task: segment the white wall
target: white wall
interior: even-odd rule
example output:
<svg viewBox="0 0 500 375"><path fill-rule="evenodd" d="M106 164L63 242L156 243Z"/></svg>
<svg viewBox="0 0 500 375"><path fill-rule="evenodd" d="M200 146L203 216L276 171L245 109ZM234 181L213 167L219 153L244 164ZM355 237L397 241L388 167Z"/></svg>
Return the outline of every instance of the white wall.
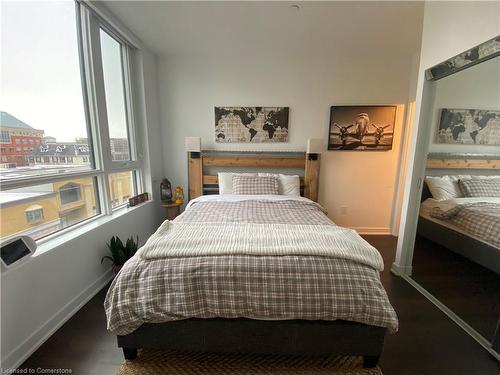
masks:
<svg viewBox="0 0 500 375"><path fill-rule="evenodd" d="M331 218L338 224L357 228L365 232L380 232L389 233L401 137L403 130L405 106L408 102L411 61L411 57L392 55L360 55L353 50L351 56L320 53L316 54L287 56L250 54L246 56L216 55L202 58L182 57L161 59L159 65L161 107L163 124L162 139L166 159L165 174L173 184L180 184L187 188L187 166L183 143L184 136L201 136L203 149L236 150L295 150L304 151L308 138L324 138L326 148L330 106L346 104L399 104L393 150L385 152L324 152L322 157L319 200L327 209ZM271 105L290 106L289 129L289 142L285 144L216 144L214 140L214 107L218 105ZM341 214L340 210L345 205L348 214Z"/></svg>
<svg viewBox="0 0 500 375"><path fill-rule="evenodd" d="M393 272L400 274L410 274L421 190L419 181L424 174L430 134L431 129L428 125L431 121L430 113L433 101L432 93L425 79L425 70L452 57L484 42L500 34L500 2L482 2L478 1L458 2L438 2L429 1L425 2L419 72L416 88L416 99L414 123L410 144L410 156L408 160L408 176L405 186L398 244L396 259L392 268ZM425 91L430 95L424 96Z"/></svg>
<svg viewBox="0 0 500 375"><path fill-rule="evenodd" d="M500 1L427 1L425 5L421 53L421 68L425 70L456 55L482 43L500 34Z"/></svg>
<svg viewBox="0 0 500 375"><path fill-rule="evenodd" d="M11 368L19 365L61 325L110 280L109 264L100 264L101 257L107 253L106 243L113 234L125 238L131 235L139 235L142 244L161 223L163 213L158 202L157 186L162 174L163 162L160 140L160 126L158 104L156 69L156 57L144 49L136 55L136 61L142 69L135 76L138 92L138 104L135 108L141 143L139 149L143 155L146 186L147 191L152 192L155 201L136 207L104 224L94 223L92 228L73 239L63 243L42 254L35 256L24 264L1 275L1 367Z"/></svg>

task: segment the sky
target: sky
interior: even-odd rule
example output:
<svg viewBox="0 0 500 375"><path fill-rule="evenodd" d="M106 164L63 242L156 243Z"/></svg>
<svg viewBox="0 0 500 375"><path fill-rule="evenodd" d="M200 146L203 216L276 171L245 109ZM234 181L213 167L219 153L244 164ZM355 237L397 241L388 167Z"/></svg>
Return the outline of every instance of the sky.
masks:
<svg viewBox="0 0 500 375"><path fill-rule="evenodd" d="M75 137L87 137L77 41L75 5L72 0L65 1L1 1L1 57L0 80L0 110L8 112L34 128L44 130L46 136L56 137L57 141L74 141ZM118 44L111 38L101 37L105 49L103 53L106 95L108 103L108 118L111 137L121 137L126 136L122 86Z"/></svg>

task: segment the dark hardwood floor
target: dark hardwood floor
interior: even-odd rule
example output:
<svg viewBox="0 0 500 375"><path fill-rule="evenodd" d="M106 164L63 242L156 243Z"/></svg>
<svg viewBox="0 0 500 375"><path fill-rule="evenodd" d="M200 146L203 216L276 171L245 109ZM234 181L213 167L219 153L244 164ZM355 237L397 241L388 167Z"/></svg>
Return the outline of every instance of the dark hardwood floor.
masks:
<svg viewBox="0 0 500 375"><path fill-rule="evenodd" d="M384 375L476 375L500 374L500 364L479 345L403 279L393 276L389 270L395 254L396 238L388 236L366 236L367 240L380 250L385 260L385 270L382 274L381 278L400 320L400 331L396 334L387 336L384 353L380 362ZM103 304L106 291L104 289L90 301L45 343L23 364L22 368L72 368L73 374L98 375L114 375L123 360L121 351L116 347L115 337L106 331Z"/></svg>
<svg viewBox="0 0 500 375"><path fill-rule="evenodd" d="M489 340L493 338L500 315L500 275L462 256L421 236L417 235L414 250L412 278L459 316L483 336Z"/></svg>

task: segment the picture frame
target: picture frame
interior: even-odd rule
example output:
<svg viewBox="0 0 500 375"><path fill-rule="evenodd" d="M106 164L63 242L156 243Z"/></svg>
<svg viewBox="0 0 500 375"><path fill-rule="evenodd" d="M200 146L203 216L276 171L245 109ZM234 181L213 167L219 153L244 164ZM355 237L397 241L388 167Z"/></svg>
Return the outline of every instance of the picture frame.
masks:
<svg viewBox="0 0 500 375"><path fill-rule="evenodd" d="M439 144L479 145L484 146L496 146L500 145L500 110L468 109L457 109L443 108L440 112L439 120L435 136L435 142Z"/></svg>
<svg viewBox="0 0 500 375"><path fill-rule="evenodd" d="M218 143L279 143L288 142L288 137L289 129L288 125L289 115L289 107L261 107L253 106L231 107L221 107L217 106L214 108L215 116L215 141Z"/></svg>
<svg viewBox="0 0 500 375"><path fill-rule="evenodd" d="M332 106L330 109L330 120L329 129L328 150L366 151L370 150L375 151L384 151L391 150L393 142L397 107L394 105L352 105L348 106Z"/></svg>

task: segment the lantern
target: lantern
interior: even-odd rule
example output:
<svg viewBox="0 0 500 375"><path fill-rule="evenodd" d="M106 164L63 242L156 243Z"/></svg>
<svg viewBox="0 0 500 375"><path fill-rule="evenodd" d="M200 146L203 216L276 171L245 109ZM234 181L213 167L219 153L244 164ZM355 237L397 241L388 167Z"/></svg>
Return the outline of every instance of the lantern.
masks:
<svg viewBox="0 0 500 375"><path fill-rule="evenodd" d="M171 203L172 203L172 193L171 184L168 179L165 178L161 181L160 186L160 198L162 202Z"/></svg>
<svg viewBox="0 0 500 375"><path fill-rule="evenodd" d="M183 188L180 186L175 187L174 198L176 204L183 204L184 202L184 197Z"/></svg>

